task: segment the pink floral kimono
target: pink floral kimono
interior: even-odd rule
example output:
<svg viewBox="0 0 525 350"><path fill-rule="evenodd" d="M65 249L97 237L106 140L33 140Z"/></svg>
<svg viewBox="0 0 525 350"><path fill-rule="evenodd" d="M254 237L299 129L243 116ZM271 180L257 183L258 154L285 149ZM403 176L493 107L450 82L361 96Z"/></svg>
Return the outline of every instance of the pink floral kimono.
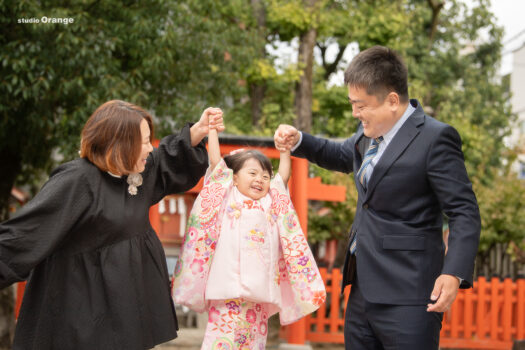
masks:
<svg viewBox="0 0 525 350"><path fill-rule="evenodd" d="M316 310L324 301L326 296L324 285L300 225L286 188L280 176L276 175L270 184L269 194L258 200L253 200L241 194L233 184L233 171L222 161L210 172L209 168L205 177L204 186L196 200L190 215L182 255L176 266L173 287L174 303L185 305L198 312L208 311L209 319L202 349L265 349L268 317L279 311L281 324L289 324Z"/></svg>

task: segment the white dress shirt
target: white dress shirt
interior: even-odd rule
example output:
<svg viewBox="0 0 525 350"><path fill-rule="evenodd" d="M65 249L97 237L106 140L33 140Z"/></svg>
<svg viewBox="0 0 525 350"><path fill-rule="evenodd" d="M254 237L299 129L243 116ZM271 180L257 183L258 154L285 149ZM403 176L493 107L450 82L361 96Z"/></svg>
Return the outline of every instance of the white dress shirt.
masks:
<svg viewBox="0 0 525 350"><path fill-rule="evenodd" d="M399 130L409 117L416 109L409 103L405 111L399 120L395 124L387 133L383 135L383 141L379 145L377 153L374 158L370 161L365 174L366 179L366 183L368 183L374 168L379 161L385 150L389 144L393 139Z"/></svg>

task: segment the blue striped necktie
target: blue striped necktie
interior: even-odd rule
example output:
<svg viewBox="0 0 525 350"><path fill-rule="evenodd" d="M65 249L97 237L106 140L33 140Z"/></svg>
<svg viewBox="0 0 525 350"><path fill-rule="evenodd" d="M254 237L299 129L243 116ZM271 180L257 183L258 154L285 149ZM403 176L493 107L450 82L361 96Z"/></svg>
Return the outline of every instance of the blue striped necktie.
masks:
<svg viewBox="0 0 525 350"><path fill-rule="evenodd" d="M364 157L363 161L359 170L358 171L357 175L360 182L366 190L367 184L367 179L366 175L367 169L373 158L374 158L378 151L379 144L384 140L382 136L372 140L370 145Z"/></svg>
<svg viewBox="0 0 525 350"><path fill-rule="evenodd" d="M370 145L365 155L361 166L357 174L359 180L362 185L366 190L367 184L367 178L365 175L368 167L372 159L374 158L378 151L379 144L384 140L382 136L372 140ZM357 232L354 236L352 241L350 245L350 251L352 255L355 254L356 249L357 237Z"/></svg>

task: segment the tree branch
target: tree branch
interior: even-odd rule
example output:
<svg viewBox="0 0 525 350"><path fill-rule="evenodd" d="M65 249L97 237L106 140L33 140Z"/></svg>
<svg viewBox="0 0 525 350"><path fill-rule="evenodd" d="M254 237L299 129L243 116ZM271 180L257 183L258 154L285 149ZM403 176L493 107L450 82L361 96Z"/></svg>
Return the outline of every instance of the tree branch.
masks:
<svg viewBox="0 0 525 350"><path fill-rule="evenodd" d="M327 80L331 74L335 72L339 63L342 58L347 45L340 46L338 43L339 49L339 50L333 62L327 65L324 65L324 61L323 63L325 70L324 79Z"/></svg>
<svg viewBox="0 0 525 350"><path fill-rule="evenodd" d="M430 48L434 39L437 30L439 13L442 9L444 6L444 2L440 1L436 2L433 0L427 0L427 2L430 7L432 11L432 16L431 25L429 33L429 48Z"/></svg>

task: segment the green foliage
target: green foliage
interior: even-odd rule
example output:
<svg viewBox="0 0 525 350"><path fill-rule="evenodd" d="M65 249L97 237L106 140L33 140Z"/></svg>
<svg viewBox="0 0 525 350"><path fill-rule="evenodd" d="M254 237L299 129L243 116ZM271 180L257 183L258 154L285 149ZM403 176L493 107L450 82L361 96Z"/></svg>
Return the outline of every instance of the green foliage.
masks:
<svg viewBox="0 0 525 350"><path fill-rule="evenodd" d="M332 5L326 17L331 21L321 23L319 41L323 44L337 43L341 51L350 42L357 42L361 50L374 45L384 45L394 48L404 57L409 69L409 95L419 99L427 112L438 119L453 125L461 134L467 169L475 187L483 218L482 243L479 250L484 251L496 241L513 241L517 245L523 245L523 235L518 217L521 192L518 181L500 181L500 168L506 157L507 149L502 139L509 133L509 126L514 117L508 99L508 86L497 79L496 72L500 58L502 33L489 9L489 1L477 1L470 11L464 3L450 0L438 15L439 22L431 41L431 26L432 12L427 2L399 0L363 2L339 1ZM319 67L315 76L313 103L314 117L313 132L332 137L346 138L354 132L356 123L351 116L344 87L329 86L322 75L322 71ZM315 218L311 216L310 235L315 236L318 232L326 234L325 218ZM514 193L513 201L496 201L495 191L501 193ZM348 198L346 202L334 206L350 208L355 204L354 198ZM348 210L347 223L353 220L352 210Z"/></svg>
<svg viewBox="0 0 525 350"><path fill-rule="evenodd" d="M345 174L331 172L316 166L312 166L311 170L314 176L320 176L323 183L342 186L346 187L346 200L340 203L334 202L311 202L309 207L308 228L308 242L315 243L326 240L333 239L343 240L347 237L350 227L355 215L355 204L357 200L357 193L353 177Z"/></svg>
<svg viewBox="0 0 525 350"><path fill-rule="evenodd" d="M306 32L310 27L315 26L315 12L309 11L305 6L303 0L293 0L289 1L275 0L268 0L267 5L268 18L267 20L270 31L279 35L279 38L284 41L290 40L304 32Z"/></svg>
<svg viewBox="0 0 525 350"><path fill-rule="evenodd" d="M511 173L500 177L491 187L482 184L477 181L474 184L474 188L478 197L482 221L482 228L483 232L480 243L480 253L488 252L496 243L510 243L510 247L518 248L509 252L517 259L520 252L525 251L525 218L525 185L522 180L518 180L514 174Z"/></svg>
<svg viewBox="0 0 525 350"><path fill-rule="evenodd" d="M13 159L12 164L6 164L9 171L17 172L18 183L32 182L39 171L49 172L57 158L50 158L54 149L66 160L76 156L81 128L91 113L102 103L111 99L123 99L140 105L154 112L157 118L157 136L161 136L181 126L187 121L196 120L207 105L229 106L236 105L246 90L239 81L253 53L250 44L253 33L242 29L249 20L244 2L223 2L224 7L213 1L159 1L155 0L122 2L106 0L89 3L82 1L22 1L0 0L2 27L0 61L0 147L4 161ZM75 19L72 24L18 23L18 19L41 19L42 16Z"/></svg>
<svg viewBox="0 0 525 350"><path fill-rule="evenodd" d="M496 24L488 0L476 0L469 8L460 0L448 0L438 15L437 27L432 27L432 10L427 1L413 0L317 0L313 10L307 8L305 1L261 0L266 21L263 27L258 25L253 2L239 0L127 1L103 0L90 3L83 1L24 1L0 0L1 45L0 62L0 150L16 161L17 165L4 162L18 174L18 183L26 183L40 169L48 171L53 162L50 156L54 149L68 160L76 155L80 128L97 106L110 99L119 98L139 104L156 113L157 136L164 135L189 120L195 120L206 106L212 105L224 108L228 133L270 136L280 123L292 124L295 118L294 93L301 69L291 62L279 66L265 48L276 40L290 42L311 28L316 28L318 49L333 45L339 52L354 43L362 50L374 45L394 47L404 57L409 69L409 94L420 100L428 114L454 126L462 136L467 169L474 183L483 216L482 250L500 239L512 240L519 245L521 223L517 218L518 202L521 198L519 183L510 180L500 181L502 165L507 151L503 141L513 117L508 100L508 87L495 77L500 58L502 31ZM345 87L329 84L332 62L336 72L344 71L347 61L330 62L323 56L323 66L314 66L312 107L313 113L313 133L336 138L347 138L355 131L357 120L352 117ZM311 168L314 174L320 174L326 183L346 184L349 192L345 203L329 204L332 213L324 217L310 216L310 240L317 240L346 234L354 213L355 195L351 177ZM259 126L253 130L249 89L254 83L265 87ZM17 18L73 17L74 24L18 24ZM497 200L493 192L502 193L513 200L507 201Z"/></svg>

